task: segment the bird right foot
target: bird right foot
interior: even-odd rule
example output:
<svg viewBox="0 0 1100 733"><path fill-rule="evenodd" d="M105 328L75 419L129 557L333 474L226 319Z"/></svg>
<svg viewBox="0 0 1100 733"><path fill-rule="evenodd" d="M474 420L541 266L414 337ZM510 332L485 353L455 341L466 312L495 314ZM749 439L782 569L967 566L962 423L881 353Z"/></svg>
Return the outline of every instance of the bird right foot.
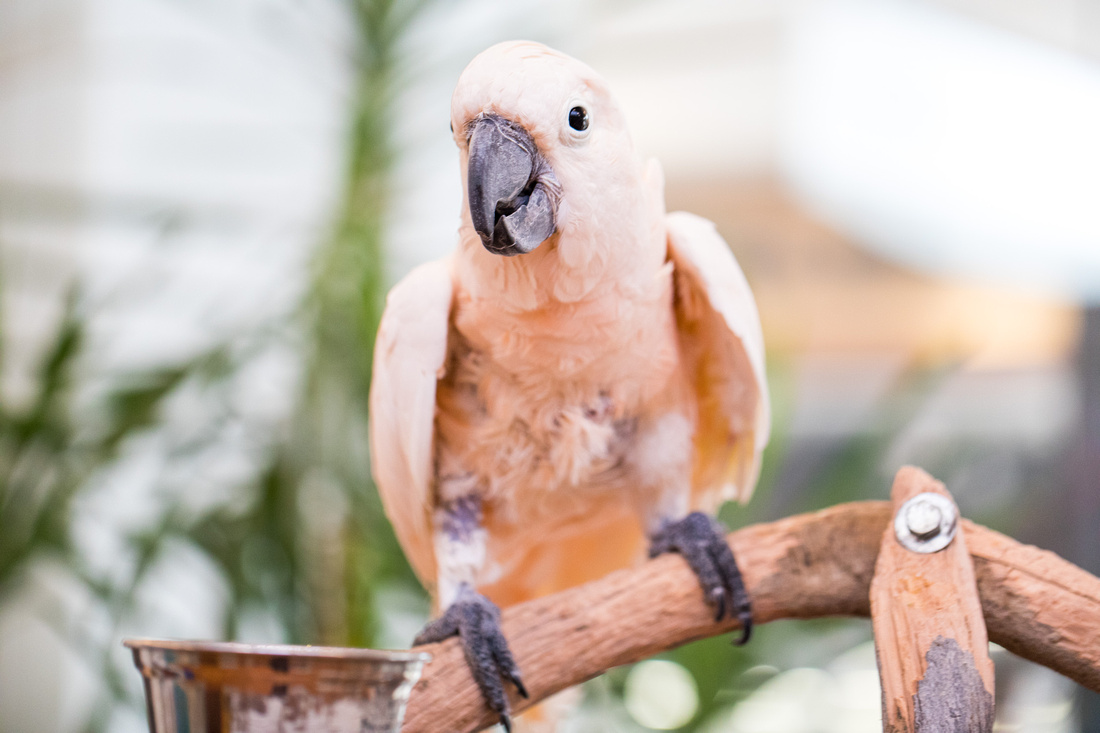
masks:
<svg viewBox="0 0 1100 733"><path fill-rule="evenodd" d="M510 681L522 697L528 697L517 666L500 627L500 611L496 605L465 583L460 588L455 600L438 619L429 623L414 640L414 646L441 641L455 635L461 636L467 663L488 707L499 716L502 726L510 733L512 729L509 704L502 680Z"/></svg>

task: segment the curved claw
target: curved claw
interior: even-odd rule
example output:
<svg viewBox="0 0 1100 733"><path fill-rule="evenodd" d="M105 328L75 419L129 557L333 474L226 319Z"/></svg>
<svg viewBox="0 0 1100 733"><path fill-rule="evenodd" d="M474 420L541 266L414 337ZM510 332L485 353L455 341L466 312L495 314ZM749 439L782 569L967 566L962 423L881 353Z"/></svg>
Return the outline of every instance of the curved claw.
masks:
<svg viewBox="0 0 1100 733"><path fill-rule="evenodd" d="M507 732L512 730L509 704L502 679L511 682L522 697L528 698L528 693L522 681L520 672L500 627L500 611L493 603L467 585L462 585L454 601L439 618L427 625L414 640L414 645L437 642L458 634L461 638L467 663L488 707L500 717L501 724Z"/></svg>
<svg viewBox="0 0 1100 733"><path fill-rule="evenodd" d="M715 520L702 512L693 512L677 522L670 523L651 537L650 557L670 552L681 554L689 564L702 586L705 601L715 610L715 622L735 617L741 622L742 630L741 638L733 643L740 645L746 643L750 638L753 626L751 604L733 553L725 539L724 528Z"/></svg>
<svg viewBox="0 0 1100 733"><path fill-rule="evenodd" d="M740 637L731 643L735 646L740 646L744 645L750 640L753 628L753 620L751 610L747 610L738 613L738 618L741 624L742 632Z"/></svg>

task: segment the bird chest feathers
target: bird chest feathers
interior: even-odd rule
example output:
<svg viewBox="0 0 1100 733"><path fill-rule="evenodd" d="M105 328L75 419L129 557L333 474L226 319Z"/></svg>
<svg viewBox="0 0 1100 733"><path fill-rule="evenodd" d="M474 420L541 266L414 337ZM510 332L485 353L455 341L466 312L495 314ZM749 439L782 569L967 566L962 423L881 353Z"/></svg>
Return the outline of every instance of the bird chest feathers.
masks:
<svg viewBox="0 0 1100 733"><path fill-rule="evenodd" d="M632 449L639 424L668 409L683 376L671 303L671 278L665 270L643 297L629 300L616 293L572 303L554 303L528 311L511 311L495 298L473 298L462 291L456 292L446 372L438 387L436 424L440 453L454 456L458 474L485 486L486 498L507 503L520 490L528 497L544 494L547 505L565 501L564 513L585 503L567 495L579 493L589 496L617 489L629 472L627 456ZM450 493L446 460L438 468L440 494Z"/></svg>

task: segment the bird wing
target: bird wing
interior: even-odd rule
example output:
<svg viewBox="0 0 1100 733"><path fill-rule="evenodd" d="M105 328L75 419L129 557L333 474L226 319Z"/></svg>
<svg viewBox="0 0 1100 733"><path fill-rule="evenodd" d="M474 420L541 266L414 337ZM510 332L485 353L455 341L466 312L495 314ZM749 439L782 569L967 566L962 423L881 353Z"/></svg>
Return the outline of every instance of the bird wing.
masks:
<svg viewBox="0 0 1100 733"><path fill-rule="evenodd" d="M669 258L673 264L676 314L682 350L695 388L699 409L695 462L693 468L693 505L712 512L722 500L737 498L744 503L752 495L770 428L770 412L765 375L763 338L755 302L747 282L732 253L711 222L688 213L678 212L666 216Z"/></svg>
<svg viewBox="0 0 1100 733"><path fill-rule="evenodd" d="M453 287L449 259L419 266L396 285L388 295L375 347L370 398L370 442L373 474L386 512L408 559L423 583L429 585L435 581L436 571L431 526L434 478L433 448L437 382L445 366Z"/></svg>

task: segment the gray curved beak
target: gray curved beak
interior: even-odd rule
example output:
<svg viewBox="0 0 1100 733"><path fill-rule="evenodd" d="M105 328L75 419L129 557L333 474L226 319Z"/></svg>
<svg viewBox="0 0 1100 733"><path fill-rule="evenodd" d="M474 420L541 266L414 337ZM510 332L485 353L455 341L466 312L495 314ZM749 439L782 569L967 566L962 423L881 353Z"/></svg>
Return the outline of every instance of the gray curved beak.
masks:
<svg viewBox="0 0 1100 733"><path fill-rule="evenodd" d="M530 135L520 126L496 115L483 115L476 121L470 134L467 185L472 223L486 249L492 253L510 256L531 252L554 233L557 202L557 183L548 164L540 154Z"/></svg>

